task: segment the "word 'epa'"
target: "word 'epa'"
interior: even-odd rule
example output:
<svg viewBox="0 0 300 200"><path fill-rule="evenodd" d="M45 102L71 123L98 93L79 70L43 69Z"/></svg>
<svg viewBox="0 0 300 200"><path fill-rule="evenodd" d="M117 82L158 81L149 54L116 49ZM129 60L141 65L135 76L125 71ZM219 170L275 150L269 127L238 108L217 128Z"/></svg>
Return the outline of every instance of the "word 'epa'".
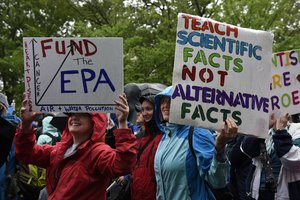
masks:
<svg viewBox="0 0 300 200"><path fill-rule="evenodd" d="M94 85L93 92L96 92L100 84L107 84L114 93L115 89L115 88L105 70L106 69L101 69L99 70L99 74L97 75L95 71L91 69L83 69L79 70L75 70L61 71L61 93L75 93L78 91L74 90L75 86L72 89L72 83L74 83L77 77L80 76L82 81L83 89L84 93L89 93L88 87L92 84ZM98 76L98 78L95 77Z"/></svg>

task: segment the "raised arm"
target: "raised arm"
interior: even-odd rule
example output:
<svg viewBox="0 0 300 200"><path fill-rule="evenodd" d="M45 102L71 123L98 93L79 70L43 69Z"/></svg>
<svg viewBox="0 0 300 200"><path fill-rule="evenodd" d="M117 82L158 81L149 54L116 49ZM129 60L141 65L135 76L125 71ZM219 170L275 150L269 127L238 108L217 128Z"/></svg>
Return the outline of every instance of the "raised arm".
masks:
<svg viewBox="0 0 300 200"><path fill-rule="evenodd" d="M236 124L233 120L233 119L228 118L221 126L219 133L216 138L215 149L213 160L211 167L208 173L207 180L212 187L215 188L221 188L226 186L228 179L229 181L230 171L230 164L228 159L225 153L226 144L230 141L236 138L237 134L238 128Z"/></svg>
<svg viewBox="0 0 300 200"><path fill-rule="evenodd" d="M292 136L291 136L285 128L286 127L289 116L290 115L286 114L285 115L276 120L275 134L273 135L274 147L275 150L277 155L280 159L284 168L295 171L300 171L300 147L293 144Z"/></svg>
<svg viewBox="0 0 300 200"><path fill-rule="evenodd" d="M50 158L50 154L53 148L52 146L40 146L36 145L35 131L32 126L32 122L37 116L41 115L41 113L28 111L26 107L27 103L27 101L25 98L25 94L22 95L24 99L22 103L21 112L20 110L21 116L21 123L18 127L14 138L15 152L17 158L20 162L33 164L46 168L49 164Z"/></svg>
<svg viewBox="0 0 300 200"><path fill-rule="evenodd" d="M100 155L97 156L97 164L99 168L101 173L109 173L112 177L116 177L130 173L131 170L136 161L137 149L137 145L136 138L132 132L127 126L127 119L129 111L127 100L125 95L119 95L119 101L116 101L116 108L115 106L117 116L119 121L119 128L114 130L115 140L116 149L112 149L109 147L107 145L105 150L100 152Z"/></svg>

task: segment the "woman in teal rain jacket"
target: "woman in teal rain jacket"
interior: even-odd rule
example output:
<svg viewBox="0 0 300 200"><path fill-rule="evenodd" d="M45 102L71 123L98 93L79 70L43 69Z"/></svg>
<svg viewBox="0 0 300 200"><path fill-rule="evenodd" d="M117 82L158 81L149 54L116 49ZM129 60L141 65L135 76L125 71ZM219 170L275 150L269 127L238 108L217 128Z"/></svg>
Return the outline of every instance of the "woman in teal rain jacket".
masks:
<svg viewBox="0 0 300 200"><path fill-rule="evenodd" d="M216 140L213 132L208 129L202 128L194 128L192 140L193 150L196 156L194 157L190 147L188 138L189 134L190 126L169 123L170 99L172 92L172 88L168 87L162 92L155 96L155 115L158 126L164 133L159 145L155 156L154 167L157 184L156 200L194 200L215 199L208 185L213 188L221 188L225 186L228 180L230 165L225 155L224 151L226 143L231 139L237 135L237 125L230 119L226 120L226 132L225 130L225 122Z"/></svg>

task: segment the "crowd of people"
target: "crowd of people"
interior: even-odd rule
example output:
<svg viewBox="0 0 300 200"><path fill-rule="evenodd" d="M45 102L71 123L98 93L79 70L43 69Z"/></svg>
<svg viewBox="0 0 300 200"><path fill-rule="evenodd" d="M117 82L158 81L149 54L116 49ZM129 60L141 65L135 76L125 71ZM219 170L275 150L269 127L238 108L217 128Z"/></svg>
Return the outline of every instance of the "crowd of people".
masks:
<svg viewBox="0 0 300 200"><path fill-rule="evenodd" d="M262 200L294 200L300 198L300 125L299 114L291 116L286 114L276 119L272 113L269 124L269 136L266 140L252 136L238 134L238 127L233 119L229 118L224 121L217 132L206 128L169 123L172 86L153 87L149 84L137 93L136 89L132 94L120 94L115 107L116 113L65 113L63 131L50 123L54 116L36 112L29 112L26 108L27 102L24 96L19 118L12 113L7 111L9 106L5 95L0 93L1 122L0 133L1 150L0 177L0 200L75 199L92 199L171 200L212 200L216 199L247 200L257 199ZM21 166L27 166L29 170L36 166L36 174L40 174L38 168L45 168L44 183L39 185L38 195L25 195L24 188L19 186ZM40 123L36 123L38 118Z"/></svg>

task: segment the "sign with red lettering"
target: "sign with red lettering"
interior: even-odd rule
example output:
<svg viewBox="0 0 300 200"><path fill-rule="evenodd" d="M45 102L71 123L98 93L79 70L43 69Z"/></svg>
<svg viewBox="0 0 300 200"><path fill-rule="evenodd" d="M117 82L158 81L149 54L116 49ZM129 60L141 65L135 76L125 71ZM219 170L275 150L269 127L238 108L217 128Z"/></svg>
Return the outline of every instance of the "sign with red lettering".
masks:
<svg viewBox="0 0 300 200"><path fill-rule="evenodd" d="M23 38L24 58L25 89L28 106L30 111L48 112L110 112L114 111L114 102L123 91L123 42L122 38L29 38Z"/></svg>
<svg viewBox="0 0 300 200"><path fill-rule="evenodd" d="M271 109L275 112L277 117L281 116L286 113L293 114L300 113L300 49L296 49L298 50L293 50L281 52L274 53L272 59L272 80L270 86L271 92L270 103Z"/></svg>
<svg viewBox="0 0 300 200"><path fill-rule="evenodd" d="M223 121L229 117L233 119L239 127L239 132L263 137L267 137L269 117L269 99L270 95L269 84L269 79L271 71L271 62L273 35L268 32L243 28L219 22L206 18L185 14L178 14L178 20L175 58L173 76L173 92L171 101L170 122L181 124L187 124L195 126L219 130Z"/></svg>

